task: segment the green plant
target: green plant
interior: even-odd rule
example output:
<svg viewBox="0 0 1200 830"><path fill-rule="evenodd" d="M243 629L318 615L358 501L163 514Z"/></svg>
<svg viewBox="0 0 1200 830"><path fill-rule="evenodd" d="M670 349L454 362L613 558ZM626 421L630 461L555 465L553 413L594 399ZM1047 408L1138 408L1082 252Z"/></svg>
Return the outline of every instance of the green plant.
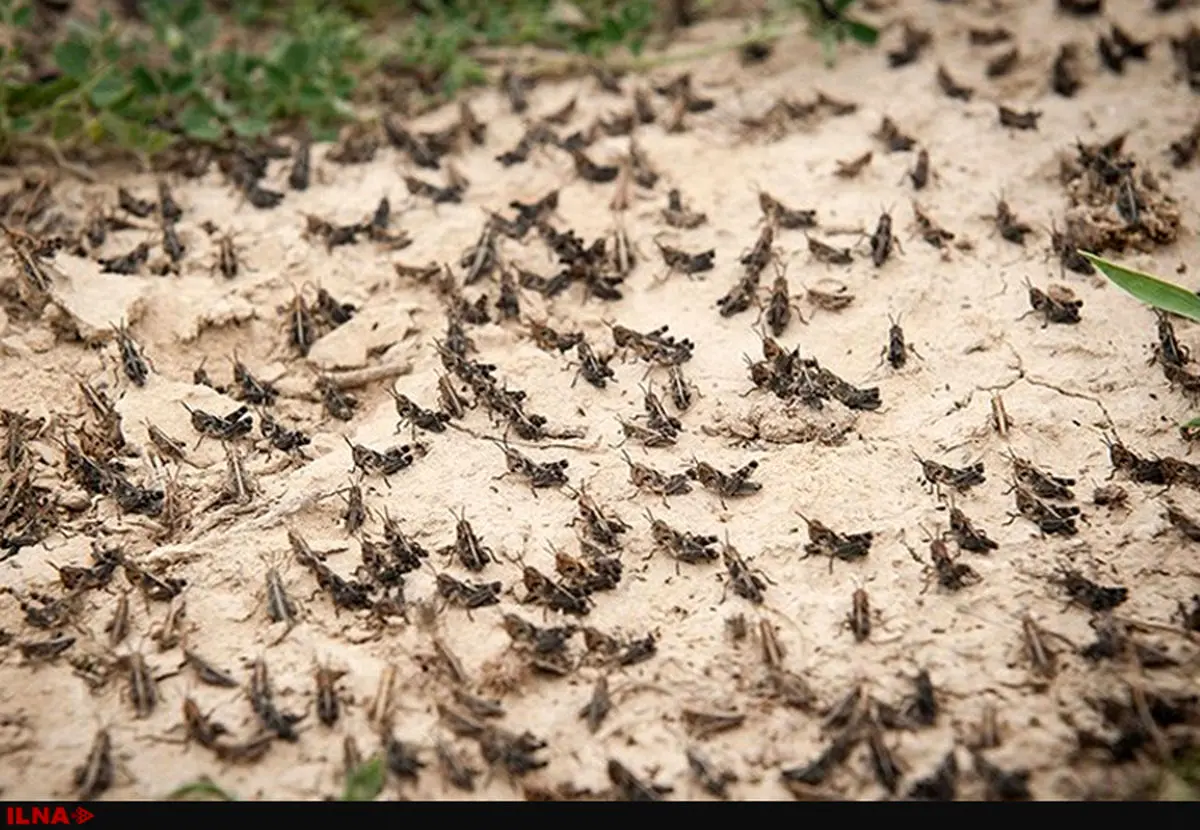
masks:
<svg viewBox="0 0 1200 830"><path fill-rule="evenodd" d="M348 771L341 801L373 801L382 790L386 779L386 769L383 757L377 754L354 768Z"/></svg>
<svg viewBox="0 0 1200 830"><path fill-rule="evenodd" d="M1193 747L1176 759L1165 772L1159 795L1159 800L1188 801L1200 801L1200 748Z"/></svg>
<svg viewBox="0 0 1200 830"><path fill-rule="evenodd" d="M451 95L463 87L482 83L487 76L472 52L478 46L534 45L549 49L600 57L622 46L639 56L654 25L657 12L654 0L624 0L616 3L588 0L570 5L571 12L554 16L552 0L508 0L504 2L485 2L481 0L444 0L428 3L401 28L393 54L396 63L424 77L437 79L444 94Z"/></svg>
<svg viewBox="0 0 1200 830"><path fill-rule="evenodd" d="M575 50L598 57L615 48L626 46L635 57L642 53L646 38L654 24L657 13L655 3L650 0L629 0L620 4L599 3L590 5L599 7L587 17L595 22L592 26L571 28L559 23L560 30L565 30L565 38Z"/></svg>
<svg viewBox="0 0 1200 830"><path fill-rule="evenodd" d="M206 776L202 776L194 781L182 785L166 796L165 800L176 801L235 801L235 797L225 791Z"/></svg>
<svg viewBox="0 0 1200 830"><path fill-rule="evenodd" d="M1186 289L1155 277L1117 264L1082 249L1079 253L1087 259L1109 280L1135 298L1155 308L1200 322L1200 297ZM1200 416L1182 425L1183 430L1200 430Z"/></svg>
<svg viewBox="0 0 1200 830"><path fill-rule="evenodd" d="M117 149L148 157L177 141L220 142L230 137L253 138L301 126L316 140L333 139L339 126L357 119L380 88L361 80L381 76L384 83L413 84L437 100L487 80L479 48L531 45L561 53L601 58L626 48L632 56L621 61L628 69L656 64L642 53L661 13L657 0L221 0L140 0L145 25L122 23L102 9L93 21L74 16L61 32L33 31L35 0L0 0L0 158L15 160L14 151L30 147L49 152L60 165L68 166L64 151ZM831 62L836 45L848 38L870 44L878 38L875 29L846 15L854 0L778 0L787 20L802 12ZM43 81L47 68L57 69L58 75ZM737 47L724 44L710 48L710 53ZM380 66L401 71L377 75ZM584 65L567 56L566 66Z"/></svg>
<svg viewBox="0 0 1200 830"><path fill-rule="evenodd" d="M1200 322L1200 296L1186 289L1155 277L1117 264L1085 251L1078 252L1087 259L1112 282L1137 299L1153 307L1179 315Z"/></svg>
<svg viewBox="0 0 1200 830"><path fill-rule="evenodd" d="M811 34L821 44L826 65L831 67L835 60L837 46L848 38L868 46L874 46L878 39L878 30L868 24L850 17L846 13L856 0L789 0L808 18Z"/></svg>
<svg viewBox="0 0 1200 830"><path fill-rule="evenodd" d="M53 61L61 75L49 84L20 79L23 56L15 47L0 54L0 149L7 150L27 136L42 136L55 145L108 144L146 154L160 151L180 136L199 141L216 141L230 133L247 138L264 135L277 126L304 122L317 138L329 138L337 126L355 117L349 102L356 89L354 70L365 67L361 30L342 13L317 8L314 3L296 3L284 28L267 51L260 53L234 46L216 46L223 20L207 12L203 0L144 0L142 9L150 28L150 37L121 29L104 10L92 26L72 20L64 37L53 47ZM0 22L19 28L30 25L29 4L0 0Z"/></svg>

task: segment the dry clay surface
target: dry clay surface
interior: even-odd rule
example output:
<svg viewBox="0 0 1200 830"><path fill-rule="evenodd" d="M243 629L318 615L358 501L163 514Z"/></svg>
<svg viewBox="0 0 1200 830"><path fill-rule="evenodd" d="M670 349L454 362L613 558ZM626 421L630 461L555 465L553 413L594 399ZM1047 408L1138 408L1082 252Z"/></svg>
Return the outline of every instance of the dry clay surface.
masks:
<svg viewBox="0 0 1200 830"><path fill-rule="evenodd" d="M668 133L669 103L652 93L660 122L637 128L636 145L661 175L652 190L634 185L621 220L640 258L615 301L583 297L578 284L552 300L522 289L520 321L497 321L495 277L462 289L470 301L486 291L493 323L465 326L481 360L555 431L583 430L584 437L529 442L508 431L512 447L538 463L566 459L569 483L630 525L620 539L621 580L578 618L524 603L523 566L555 576L555 549L579 557L583 527L571 488L533 488L507 469L498 426L478 406L443 432L415 431L427 451L392 476L354 474L348 441L378 450L414 441L387 388L435 410L446 307L431 286L397 274L393 264L445 263L457 275L488 214L560 190L555 226L589 242L613 230L616 184L582 181L565 151L544 147L507 169L494 159L525 132L504 95L483 92L470 101L488 136L453 161L468 183L462 203L433 204L406 191L404 175L443 181L386 144L368 164L337 165L313 147L313 184L303 193L287 188L288 161L274 162L264 184L287 193L276 209L255 209L214 169L199 181L172 180L186 253L177 276L102 274L96 260L59 253L54 303L39 321L12 314L0 339L3 406L52 423L31 445L42 478L75 509L61 530L0 564L0 626L12 637L0 651L0 785L6 798L66 798L100 728L111 737L115 777L103 798L154 799L204 775L241 799L323 799L341 794L348 737L365 758L381 746L381 681L391 673L390 730L424 764L413 777L390 776L382 798L498 799L614 793L610 759L675 798L709 798L689 767L687 750L737 777L726 789L733 799L888 798L866 739L813 784L786 786L780 771L810 766L839 734L823 716L857 686L874 701L875 737L896 759L902 796L956 750L959 798L985 797L970 746L1002 772L1026 771L1034 799L1072 799L1134 793L1179 726L1157 725L1130 762L1116 764L1104 749L1078 753L1078 729L1112 740L1116 733L1084 699L1195 693L1197 646L1178 613L1200 590L1195 544L1163 519L1166 500L1200 515L1196 491L1128 482L1128 503L1109 510L1090 503L1113 470L1102 431L1144 456L1188 456L1177 426L1196 412L1149 361L1155 316L1099 277L1063 272L1048 232L1067 207L1059 158L1127 131L1126 148L1177 203L1183 230L1174 244L1126 255L1131 264L1188 283L1200 253L1194 232L1200 168L1171 169L1165 147L1193 126L1197 97L1175 74L1168 38L1186 30L1187 14L1070 19L1041 2L998 12L946 4L896 4L934 38L916 64L889 70L883 52L844 51L831 71L808 38L785 38L767 63L747 68L724 56L624 82L624 98L602 91L593 79L542 84L529 93L531 117L579 100L565 133L630 108L633 90L691 71L694 93L718 102ZM858 387L878 387L880 407L854 411L829 398L819 410L753 388L749 363L763 359L758 307L724 318L715 305L745 272L739 261L760 236L759 187L790 207L816 210L817 228L776 231L774 241L795 301L792 320L778 340ZM108 391L122 416L129 480L162 487L172 476L194 506L189 526L168 539L155 519L120 512L110 496L89 496L67 475L59 436L89 417L76 378ZM95 540L164 578L183 579L181 638L155 638L172 604L130 593L130 634L114 647L105 629L128 585L124 573L78 599L68 651L48 662L26 658L18 646L52 636L26 622L16 598L62 594L55 566L88 565ZM222 442L198 439L183 405L224 416L239 402L191 379L198 365L229 389L233 355L282 391L271 416L312 435L303 457L269 448L258 429L236 443L254 487L249 503L207 509L226 481ZM343 579L355 578L365 537L380 544L385 513L431 554L403 580L409 620L338 608L290 550L293 530ZM668 373L622 352L604 389L577 375L578 352L542 351L528 335L527 318L583 334L602 357L614 351L611 324L691 339L695 353L681 368L696 396L684 413L668 402ZM261 729L245 693L256 659L266 666L279 710L307 716L256 763L226 763L185 735L181 708L188 697L243 742ZM1093 616L1052 579L1066 565L1102 585L1129 589L1114 615L1155 625L1130 635L1162 649L1175 665L1145 669L1126 659L1085 660ZM961 492L940 488L998 547L986 555L947 548L980 577L955 592L940 585L929 563L930 536L947 531L948 501L939 501L914 455L958 468L983 463L985 482ZM570 637L565 676L534 671L501 622L510 613L538 626L584 625L626 644L652 636L653 655L624 666ZM502 719L471 718L543 740L539 767L518 778L487 764L474 737L455 736L437 706L462 711L461 692L502 701ZM1016 517L1009 452L1075 482L1078 533L1064 538ZM653 544L649 516L732 546L763 581L761 605L731 590L724 562L677 563ZM665 499L635 490L623 456L670 474L702 461L729 472L755 461L759 492L724 499L690 479L691 491ZM362 221L385 196L411 245L396 252L367 240L331 248L304 234L309 214L340 224ZM299 358L287 343L287 308L320 287L358 311ZM788 123L776 140L742 136L741 119L761 115L780 97L809 102L821 92L858 110ZM683 426L675 445L648 449L624 438L619 418L642 423L644 385L651 384ZM318 375L380 368L379 380L351 389L359 405L348 423L328 416L313 392ZM1091 44L1114 21L1154 46L1120 76L1100 67ZM1083 302L1078 324L1047 324L1031 310L1026 282L1068 285ZM864 557L805 556L810 531L800 513L843 534L873 534ZM503 584L499 604L466 611L437 597L436 575ZM500 260L549 277L561 269L534 229L522 242L499 238ZM1072 100L1048 93L1049 63L1066 40L1080 41L1082 88ZM966 30L1003 25L1014 33L1021 57L1010 75L986 78L984 64L1011 45L970 46ZM495 556L478 574L440 551L454 542L458 513ZM141 388L123 375L110 325L124 320L152 367ZM127 672L112 661L139 653L156 679L157 705L138 718ZM321 664L339 671L340 719L330 728L318 720L313 669ZM690 278L664 267L655 240L693 253L715 248L715 268ZM1002 239L988 218L1000 193L1034 229L1022 247ZM265 574L274 565L298 612L294 629L269 621ZM212 270L218 245L203 223L235 233L243 268L230 280ZM57 188L58 204L81 215L94 198L114 202L117 182ZM1041 678L1021 638L1024 614L1042 629L1058 671ZM470 791L453 787L434 750L439 741L480 773ZM183 644L238 680L238 688L206 686L183 661ZM190 465L154 461L147 422L186 444ZM671 188L708 221L692 229L669 228L661 215ZM876 268L866 240L887 209L900 247ZM898 371L881 360L892 316L917 352ZM804 292L838 280L856 299L840 312L815 307ZM912 198L956 238L939 250L917 235ZM99 255L116 257L146 239L160 259L157 234L136 229L112 233ZM369 517L358 535L345 531L346 487L360 480ZM613 705L594 733L580 713L605 676ZM805 234L854 251L851 265L823 264L810 255ZM846 624L856 588L869 595L871 632L860 642ZM1036 131L1001 127L996 104L1043 112ZM891 153L872 135L886 115L918 145ZM602 137L586 151L597 164L619 164L630 138ZM939 62L976 93L968 102L944 97L934 80ZM936 713L909 705L922 669L935 687ZM926 147L933 173L919 193L906 175ZM836 165L872 150L873 158L854 179L835 176ZM56 307L68 309L83 340L57 336ZM772 676L762 639L765 624L783 651ZM438 129L458 118L451 107L408 127ZM682 48L701 46L731 31L700 28ZM782 671L813 694L780 694ZM119 183L152 198L154 178ZM83 677L86 666L114 665L106 680ZM1008 419L1002 435L992 419L996 394ZM1195 325L1178 321L1180 340L1197 343ZM998 746L979 730L995 714ZM757 298L765 302L775 271L767 269ZM894 25L882 45L895 49L902 33Z"/></svg>

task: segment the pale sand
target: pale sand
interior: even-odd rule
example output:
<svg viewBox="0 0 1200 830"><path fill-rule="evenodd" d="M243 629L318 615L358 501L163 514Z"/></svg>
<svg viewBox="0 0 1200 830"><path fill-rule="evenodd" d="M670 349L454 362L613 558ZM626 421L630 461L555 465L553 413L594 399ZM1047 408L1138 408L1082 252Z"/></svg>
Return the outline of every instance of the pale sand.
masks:
<svg viewBox="0 0 1200 830"><path fill-rule="evenodd" d="M910 1L914 21L934 28L935 44L916 65L889 71L883 50L842 49L836 70L823 69L816 44L799 35L783 40L768 64L743 70L731 55L688 65L699 91L719 101L677 135L649 125L636 140L663 175L653 192L638 190L624 221L643 258L618 303L580 302L578 287L550 302L524 291L523 312L611 349L607 321L646 331L662 325L698 344L685 370L700 392L676 447L646 451L627 443L631 457L671 473L695 456L728 470L757 459L762 492L726 505L704 489L663 502L632 491L616 418L640 414L643 364L614 362L617 379L602 391L574 377L570 358L541 352L510 323L470 328L482 355L555 427L586 426L585 450L522 450L540 461L567 458L569 478L628 521L624 581L579 622L630 638L655 633L657 656L609 675L616 706L595 736L578 716L601 669L586 665L564 678L523 676L499 618L513 611L540 625L573 622L522 605L518 559L552 574L551 545L576 553L573 498L506 478L499 448L456 431L422 436L431 453L389 480L366 479L367 506L397 518L434 556L406 580L410 602L434 595L434 569L478 579L435 553L454 539L454 511L464 511L499 560L480 576L504 582L504 603L470 613L445 608L436 629L478 690L506 685L504 726L545 738L548 766L524 778L526 788L605 790L609 757L684 798L707 797L690 776L684 749L692 745L739 776L734 799L789 799L779 769L809 763L827 743L819 716L861 679L879 700L899 704L919 668L930 671L942 708L935 727L886 735L903 768L902 794L958 743L961 798L983 795L966 749L987 706L999 709L1003 742L987 756L1002 768L1028 767L1035 798L1066 799L1132 792L1151 767L1072 760L1075 727L1097 729L1100 720L1081 698L1143 682L1151 688L1196 688L1196 643L1164 631L1142 636L1167 647L1185 668L1147 671L1085 661L1058 640L1059 677L1038 689L1020 645L1023 612L1079 647L1093 640L1088 612L1069 606L1046 577L1066 561L1101 583L1129 586L1121 616L1177 626L1177 605L1200 590L1194 544L1166 526L1159 488L1131 484L1128 511L1091 507L1091 493L1112 471L1101 436L1108 414L1124 442L1142 454L1185 455L1176 426L1196 411L1148 362L1153 314L1099 278L1064 274L1049 252L1049 226L1066 208L1057 159L1074 145L1130 131L1127 146L1181 204L1184 230L1177 244L1128 261L1189 284L1200 250L1194 234L1200 165L1171 171L1165 147L1191 127L1198 98L1176 77L1166 36L1183 34L1188 14L1113 13L1137 36L1156 36L1150 59L1117 76L1098 67L1093 45L1102 22L1057 19L1048 1L999 13ZM312 401L283 397L274 417L313 432L309 464L285 467L280 453L255 452L247 465L263 489L248 512L200 514L179 542L156 547L153 521L121 516L105 498L71 528L0 566L4 585L56 591L54 564L84 564L98 534L186 579L188 639L201 654L246 682L253 659L265 656L281 709L309 713L298 744L278 743L260 764L224 767L200 746L181 746L180 705L188 694L240 737L257 728L243 690L202 687L187 670L161 682L158 709L135 720L122 675L92 694L65 661L29 669L13 645L0 650L0 785L5 798L66 799L98 726L110 727L121 770L108 798L155 799L204 774L241 799L321 799L341 794L344 736L353 735L364 755L379 745L366 713L385 667L396 667L394 734L417 745L427 766L417 783L390 781L383 798L523 798L521 786L496 773L467 795L450 787L436 768L437 703L450 687L430 666L431 634L398 622L377 637L358 613L338 612L288 553L287 528L300 532L345 577L357 567L359 546L340 526L351 462L343 437L377 448L403 442L385 380L356 391L362 406L351 424L329 420ZM116 349L55 340L47 325L11 321L0 338L4 407L44 415L84 412L65 371L117 388L128 441L145 447L144 419L192 445L196 440L181 402L223 414L237 404L189 381L200 360L218 383L228 383L233 350L257 373L303 394L317 368L412 364L395 388L432 408L445 324L433 292L397 279L391 263L456 262L490 210L561 188L560 222L589 241L611 227L611 186L577 181L566 154L549 149L508 170L493 161L524 129L502 98L488 91L470 99L490 135L456 162L471 183L464 204L437 206L407 197L402 175L441 180L387 147L370 164L340 168L314 149L315 184L269 211L244 205L215 169L201 182L175 184L188 254L178 278L101 276L94 262L61 255L63 301L99 336L123 315L154 365L142 390L117 377ZM781 401L752 389L744 356L759 357L756 308L726 320L715 311L758 232L757 185L791 206L818 210L818 238L858 248L849 268L812 262L801 230L778 233L793 293L826 278L842 280L858 298L841 313L815 311L806 300L782 339L857 385L879 385L882 408L853 414L837 403L785 417ZM913 453L955 466L983 461L988 481L956 501L1000 546L992 555L961 554L983 581L952 595L931 582L906 545L927 556L923 531L945 530L946 514L923 483ZM721 564L680 566L651 551L646 509L675 525L727 539L770 579L761 608L727 592ZM1079 535L1042 538L1026 519L1010 522L1009 449L1077 482ZM305 282L362 308L353 320L318 343L307 366L286 350L282 309ZM937 252L914 233L907 176L916 152L888 154L870 136L886 113L930 151L935 177L917 197L924 210L972 247ZM327 251L302 237L305 214L358 222L386 195L413 246L392 254L368 242ZM738 141L737 119L762 112L779 95L808 100L818 91L860 104L857 114L821 119L772 143ZM807 714L755 693L763 672L757 620L777 624L788 667L809 681L820 701ZM585 80L540 86L530 97L535 114L580 97L572 130L629 105ZM806 534L798 510L842 532L873 531L874 544L863 562L802 558ZM1028 310L1025 282L1069 284L1083 301L1081 324L1043 326ZM998 23L1016 31L1023 59L1009 78L984 79L983 62L1006 47L969 47L966 27ZM148 639L167 607L133 598L133 633L117 651L141 648L155 672L173 672L182 658ZM851 800L884 798L863 746L816 791ZM121 575L107 591L88 593L74 652L103 654ZM220 444L207 440L178 474L200 506L213 497L225 471ZM344 716L333 730L316 723L311 671L318 660L343 670ZM1050 60L1067 39L1082 43L1085 88L1071 101L1045 92ZM903 249L877 270L858 236L828 236L825 228L871 227L890 208ZM302 613L289 636L267 621L262 578L273 557ZM653 236L693 251L715 246L717 268L700 279L664 275ZM209 273L215 244L199 227L205 219L237 232L246 268L230 282ZM1000 192L1036 230L1024 249L999 239L986 218ZM688 736L685 708L744 712L744 726L703 740ZM671 185L710 222L690 232L667 229L659 214ZM899 372L879 363L893 314L921 356ZM868 643L856 643L844 620L860 585L879 611ZM525 246L503 239L502 255L546 275L555 271L534 232ZM1038 132L999 127L995 104L1044 111ZM709 433L756 414L765 440L744 446ZM933 80L939 61L977 94L968 104L944 98ZM0 627L23 639L38 638L12 599L0 603ZM843 441L797 443L796 418L847 433ZM999 387L1012 426L1006 438L991 428L989 387ZM833 177L835 163L874 149L874 159L857 180ZM629 139L613 137L588 150L599 163L618 159ZM682 50L730 36L729 26L700 26ZM744 613L752 634L736 645L725 628L730 616ZM109 256L151 235L128 230L105 246ZM1198 494L1179 487L1171 494L1184 510L1200 513ZM463 423L474 431L500 436L479 409ZM473 742L451 738L478 769L485 767ZM286 191L287 162L278 162L267 183ZM130 460L134 481L152 474L145 458ZM441 127L455 117L450 109L416 125ZM151 177L125 183L137 194L152 195ZM60 198L83 206L80 188L64 185ZM61 451L45 440L39 450L61 468ZM1182 341L1197 343L1194 325L1176 322Z"/></svg>

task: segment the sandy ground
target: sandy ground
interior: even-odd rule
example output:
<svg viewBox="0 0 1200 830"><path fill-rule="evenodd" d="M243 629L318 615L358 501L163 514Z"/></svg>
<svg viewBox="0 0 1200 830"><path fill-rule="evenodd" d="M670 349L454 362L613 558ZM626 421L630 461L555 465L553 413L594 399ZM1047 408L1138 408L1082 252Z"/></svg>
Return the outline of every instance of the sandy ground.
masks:
<svg viewBox="0 0 1200 830"><path fill-rule="evenodd" d="M1154 42L1148 58L1117 75L1100 67L1093 46L1105 20L1061 18L1050 4L906 3L885 13L933 29L933 42L914 65L889 70L884 53L900 43L898 24L874 53L846 49L829 72L807 38L787 38L765 64L743 69L731 55L671 69L649 83L691 70L695 92L718 102L672 134L657 123L638 128L635 141L662 176L652 190L634 186L622 222L641 257L617 301L584 300L578 285L551 300L522 290L522 316L583 333L602 356L614 350L610 323L692 339L695 355L681 367L696 393L674 445L649 450L623 438L619 419L642 415L643 382L666 395L667 373L626 355L603 390L576 376L575 353L542 352L516 321L466 326L482 360L555 430L582 428L586 436L540 448L509 433L514 448L539 462L566 459L569 483L624 520L621 582L578 619L523 603L522 564L554 575L554 548L577 556L582 528L571 489L533 489L506 471L498 427L477 407L443 433L417 433L427 452L397 474L360 479L370 517L356 536L344 529L345 490L355 478L346 439L378 450L414 440L381 379L352 391L360 403L349 423L328 417L312 392L318 373L396 366L395 390L435 409L445 309L433 289L398 275L392 264L447 263L461 279L460 254L477 240L486 213L560 189L556 225L590 241L612 229L614 185L580 181L566 152L545 148L509 169L494 161L525 129L502 96L483 92L469 102L489 130L485 147L469 147L453 162L470 183L460 205L409 196L403 176L443 181L387 145L367 164L339 166L314 147L312 187L290 192L287 161L274 162L264 184L287 192L279 208L255 210L214 169L198 182L173 181L186 253L179 275L153 276L158 234L136 229L112 233L97 256L115 256L149 240L152 260L137 276L102 274L95 260L59 253L53 301L39 320L11 311L0 339L3 406L50 422L31 447L39 477L71 508L60 530L3 562L0 625L10 636L0 652L0 785L5 798L69 798L99 729L110 735L115 778L101 798L157 799L205 775L239 799L322 799L341 795L348 738L365 757L380 747L380 682L392 671L391 730L426 765L415 778L391 776L381 798L441 799L611 796L610 759L678 798L711 798L688 766L688 749L735 776L731 798L889 798L865 739L818 784L785 786L780 770L808 767L836 738L824 715L857 686L880 705L854 716L895 757L901 797L956 751L958 798L983 798L990 790L972 762L984 721L995 714L999 741L981 756L1004 772L1026 771L1034 799L1129 797L1153 781L1154 757L1187 727L1157 725L1130 762L1078 750L1078 730L1114 739L1089 699L1151 700L1196 687L1196 636L1182 630L1179 608L1200 590L1194 543L1163 519L1166 500L1200 515L1196 490L1129 483L1127 506L1110 509L1090 503L1112 472L1102 430L1144 455L1188 457L1177 426L1196 411L1149 361L1154 315L1101 279L1063 271L1048 236L1068 207L1058 168L1075 147L1129 132L1126 148L1177 203L1183 229L1176 243L1126 255L1132 264L1187 282L1200 251L1195 234L1200 165L1173 171L1165 148L1192 127L1197 98L1177 76L1167 37L1183 35L1188 12L1156 16L1125 7L1106 19ZM760 230L759 186L790 207L816 209L815 238L855 249L850 266L815 262L801 230L778 229L774 240L799 312L778 340L858 386L879 387L880 408L857 412L829 399L820 411L754 389L747 363L762 356L757 307L723 318L715 304L736 282ZM91 418L74 379L108 390L122 416L130 481L173 487L193 504L190 523L171 538L154 518L121 513L110 496L89 496L67 476L59 436ZM27 623L17 600L64 593L54 566L87 565L94 541L161 576L186 580L179 636L158 637L172 604L129 593L130 633L114 647L106 628L129 584L121 570L105 588L83 592L63 632L76 642L56 660L32 661L18 647L53 636ZM206 509L226 483L226 456L219 440L199 444L184 404L223 416L238 402L191 380L198 364L225 386L234 356L282 391L270 414L313 437L302 459L269 448L258 429L236 443L255 487L248 504ZM291 529L347 580L360 568L362 536L380 543L385 512L432 554L403 579L410 621L339 609L289 550ZM982 462L987 480L953 499L999 546L988 555L948 549L982 579L952 592L931 575L929 534L945 532L948 518L913 454L959 468ZM184 735L181 706L189 698L243 742L260 730L245 690L261 658L281 711L303 714L297 742L276 740L258 763L228 764ZM1062 565L1129 595L1113 614L1154 625L1131 634L1177 662L1160 669L1078 655L1095 637L1091 615L1051 579ZM454 690L503 701L502 729L543 739L543 766L519 778L488 770L476 739L453 735L437 706L459 707ZM588 652L581 632L569 639L566 676L536 674L504 628L505 613L541 626L578 624L627 642L653 635L654 656L627 666ZM1014 509L1010 452L1077 483L1078 534L1046 535ZM678 564L653 545L647 514L730 545L767 580L761 605L729 591L723 563ZM700 460L729 471L756 460L760 492L726 500L699 486L667 500L635 491L622 453L670 474ZM626 79L624 100L586 80L541 85L529 94L531 115L579 101L567 132L628 108L639 79ZM330 249L304 234L307 214L346 224L368 217L382 196L413 244L396 252L369 241ZM359 310L299 359L287 345L287 309L299 291L312 300L318 286ZM807 102L819 93L859 104L856 113L794 121L774 141L740 136L740 119L759 115L781 96ZM842 533L872 532L869 554L851 562L803 554L809 538L799 512ZM1046 325L1030 311L1026 282L1068 285L1083 302L1078 325ZM503 583L501 603L468 612L436 599L435 575ZM907 177L917 151L888 153L872 135L885 114L929 151L933 176L918 194ZM1009 45L971 46L967 29L1003 25L1016 34L1021 58L1009 76L985 78L984 65ZM1047 93L1049 65L1064 42L1080 42L1082 88L1073 100ZM496 556L479 575L438 551L454 542L457 510ZM501 260L550 277L559 269L535 230L522 242L500 239ZM141 388L122 375L110 325L124 318L152 367ZM716 268L693 278L667 273L654 238L692 252L714 247ZM318 722L314 671L319 664L339 671L340 719L330 728ZM901 248L875 268L864 236L836 231L874 226L889 209ZM138 718L124 655L141 654L156 680L157 705ZM1000 193L1034 229L1023 247L1001 239L988 219ZM265 573L275 565L298 612L295 628L269 621ZM53 195L68 213L115 200L115 182L87 188L66 182ZM203 223L235 233L243 268L233 280L212 271L218 245ZM1021 637L1024 614L1043 630L1058 671L1041 678ZM434 751L440 740L480 773L471 792L453 788ZM708 222L688 231L667 227L661 213L671 186ZM918 353L899 371L880 361L892 315ZM183 662L183 643L242 684L236 689L207 686ZM186 444L190 465L154 461L147 422ZM956 238L941 251L923 241L913 225L912 199ZM839 280L856 299L841 312L816 309L803 293ZM579 713L606 676L613 707L593 734ZM856 588L868 593L873 626L861 643L846 625ZM1000 127L996 104L1043 112L1036 132ZM932 720L906 704L923 669L937 692ZM934 80L939 62L976 94L967 102L945 98ZM630 139L603 137L587 151L598 163L618 163ZM774 629L784 656L773 675L765 660L761 625ZM771 676L807 683L813 700L788 700ZM874 151L858 178L835 177L835 164ZM729 36L729 28L699 27L681 49ZM457 117L453 107L409 127L440 129ZM136 195L153 197L153 177L122 182ZM435 642L458 660L461 677L438 661ZM993 395L1008 415L1003 435L993 423ZM724 731L709 730L711 714L737 715ZM497 296L494 277L463 293ZM1176 322L1183 343L1197 342L1194 325Z"/></svg>

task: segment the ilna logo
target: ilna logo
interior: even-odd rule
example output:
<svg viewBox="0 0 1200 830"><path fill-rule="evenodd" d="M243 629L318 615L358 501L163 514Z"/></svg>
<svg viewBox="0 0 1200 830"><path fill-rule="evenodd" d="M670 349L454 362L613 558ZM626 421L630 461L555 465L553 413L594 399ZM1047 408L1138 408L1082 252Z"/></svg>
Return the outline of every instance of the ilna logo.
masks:
<svg viewBox="0 0 1200 830"><path fill-rule="evenodd" d="M65 807L18 807L8 806L6 810L7 825L28 825L83 824L91 820L94 816L91 812L81 807L77 807L69 813Z"/></svg>

